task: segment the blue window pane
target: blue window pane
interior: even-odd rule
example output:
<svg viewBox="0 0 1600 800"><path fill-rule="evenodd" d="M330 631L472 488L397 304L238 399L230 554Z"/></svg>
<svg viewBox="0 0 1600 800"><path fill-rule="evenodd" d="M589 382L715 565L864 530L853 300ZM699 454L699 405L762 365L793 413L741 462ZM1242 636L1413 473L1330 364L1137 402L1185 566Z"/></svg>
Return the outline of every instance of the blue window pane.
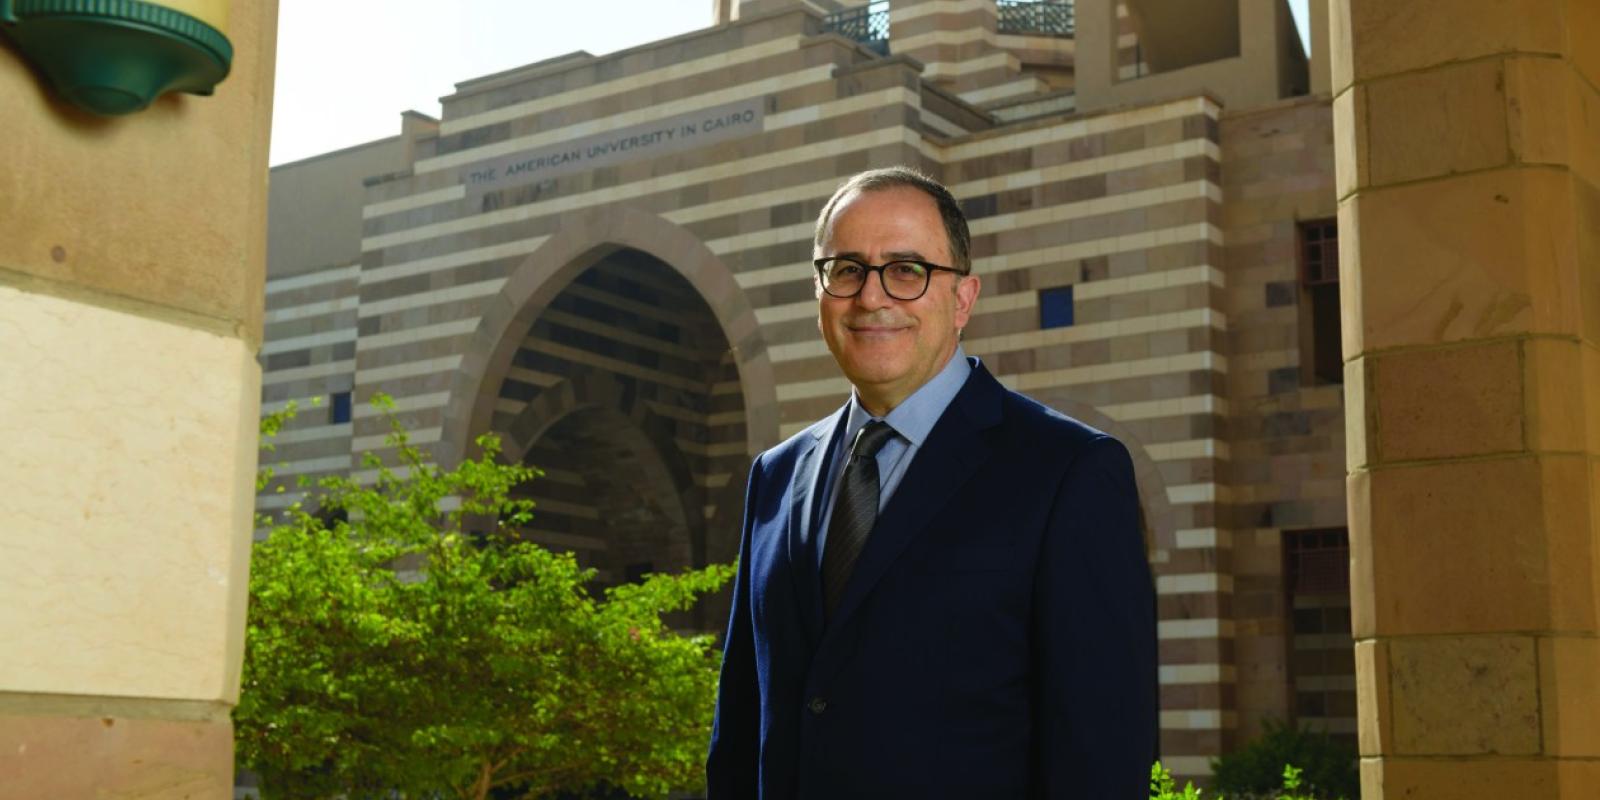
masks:
<svg viewBox="0 0 1600 800"><path fill-rule="evenodd" d="M351 392L338 392L332 394L330 409L330 423L335 424L351 421Z"/></svg>
<svg viewBox="0 0 1600 800"><path fill-rule="evenodd" d="M1038 299L1041 329L1070 326L1074 324L1073 307L1073 286L1066 286L1040 290Z"/></svg>

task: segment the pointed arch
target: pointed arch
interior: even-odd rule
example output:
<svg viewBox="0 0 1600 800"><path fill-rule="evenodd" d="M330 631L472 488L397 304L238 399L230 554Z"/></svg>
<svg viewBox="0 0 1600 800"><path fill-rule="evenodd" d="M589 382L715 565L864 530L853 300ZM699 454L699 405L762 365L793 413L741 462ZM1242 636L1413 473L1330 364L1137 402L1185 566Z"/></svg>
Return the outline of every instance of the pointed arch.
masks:
<svg viewBox="0 0 1600 800"><path fill-rule="evenodd" d="M562 290L587 269L619 250L632 249L653 256L683 276L704 298L728 343L738 371L746 421L746 451L751 457L778 443L779 417L772 363L753 308L732 273L705 244L685 229L652 213L619 204L573 211L560 217L556 232L514 270L484 312L464 349L462 363L450 383L450 399L442 425L439 459L447 463L460 462L474 436L490 429L497 388L510 370L522 335Z"/></svg>

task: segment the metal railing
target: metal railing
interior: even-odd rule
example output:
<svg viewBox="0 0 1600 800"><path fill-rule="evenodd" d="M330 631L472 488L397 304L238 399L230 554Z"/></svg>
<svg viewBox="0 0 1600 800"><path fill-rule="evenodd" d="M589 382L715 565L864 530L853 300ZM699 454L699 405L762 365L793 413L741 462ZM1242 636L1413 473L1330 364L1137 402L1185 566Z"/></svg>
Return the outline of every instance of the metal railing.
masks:
<svg viewBox="0 0 1600 800"><path fill-rule="evenodd" d="M828 14L825 18L825 30L839 33L862 44L881 55L889 55L889 0L874 0L864 5Z"/></svg>
<svg viewBox="0 0 1600 800"><path fill-rule="evenodd" d="M1016 34L1072 37L1075 33L1075 8L1071 0L998 0L998 31L1003 34Z"/></svg>

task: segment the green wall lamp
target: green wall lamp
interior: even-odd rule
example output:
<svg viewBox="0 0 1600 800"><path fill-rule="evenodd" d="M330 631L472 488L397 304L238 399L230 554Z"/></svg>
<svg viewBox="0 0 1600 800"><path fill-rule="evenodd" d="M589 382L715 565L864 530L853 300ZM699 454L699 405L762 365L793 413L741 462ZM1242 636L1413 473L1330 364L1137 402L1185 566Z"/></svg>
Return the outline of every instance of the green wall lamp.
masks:
<svg viewBox="0 0 1600 800"><path fill-rule="evenodd" d="M60 95L78 107L100 115L123 115L144 109L161 95L172 90L208 96L228 74L233 56L232 45L221 31L227 24L228 0L171 0L161 3L134 0L0 0L0 30L46 77Z"/></svg>

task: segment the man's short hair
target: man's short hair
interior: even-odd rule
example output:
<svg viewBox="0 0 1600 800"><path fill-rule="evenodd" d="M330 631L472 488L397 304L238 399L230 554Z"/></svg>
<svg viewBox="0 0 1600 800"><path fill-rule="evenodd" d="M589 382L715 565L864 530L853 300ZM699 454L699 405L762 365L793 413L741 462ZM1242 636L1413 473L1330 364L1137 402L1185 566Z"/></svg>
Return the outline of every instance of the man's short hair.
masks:
<svg viewBox="0 0 1600 800"><path fill-rule="evenodd" d="M862 172L853 176L840 186L824 206L817 221L814 236L814 248L820 248L836 208L844 198L855 192L865 193L903 187L919 190L934 199L946 233L952 263L947 265L967 274L971 269L969 226L960 205L946 187L921 172L906 166L895 166Z"/></svg>

